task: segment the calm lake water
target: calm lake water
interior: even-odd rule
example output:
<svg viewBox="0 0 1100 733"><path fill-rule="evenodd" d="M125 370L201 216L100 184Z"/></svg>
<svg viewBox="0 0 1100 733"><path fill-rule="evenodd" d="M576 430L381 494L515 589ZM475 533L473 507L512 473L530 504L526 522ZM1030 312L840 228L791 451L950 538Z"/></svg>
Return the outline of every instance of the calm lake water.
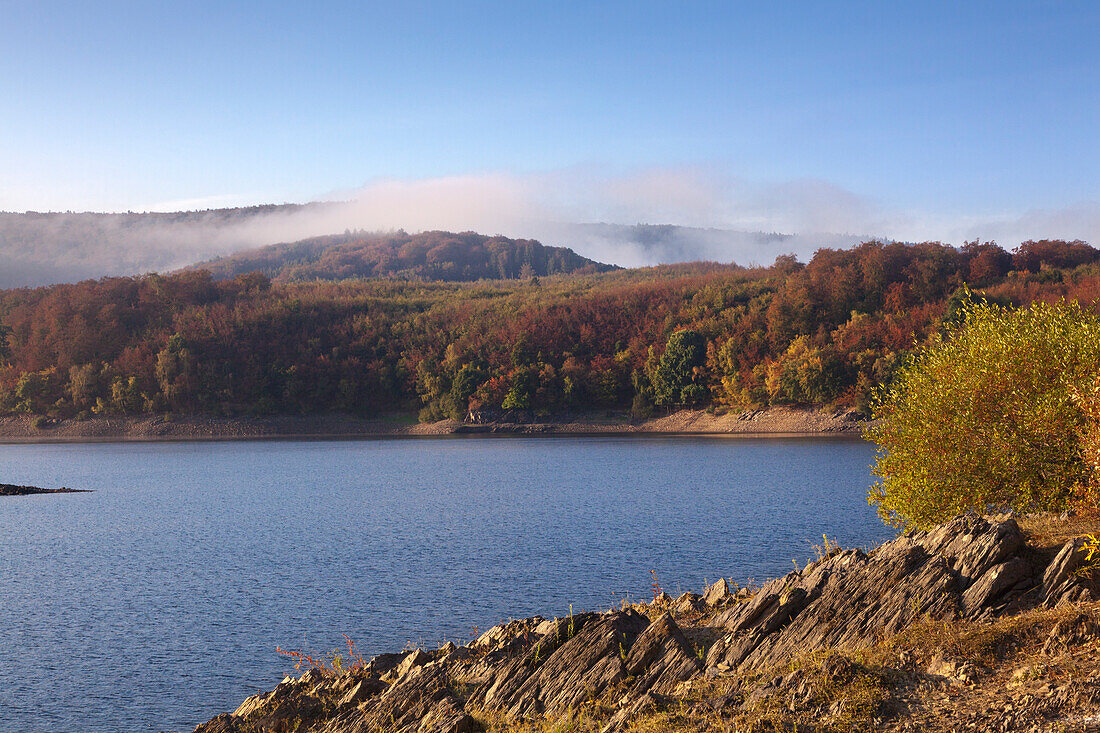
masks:
<svg viewBox="0 0 1100 733"><path fill-rule="evenodd" d="M650 598L652 575L673 595L725 576L741 582L780 575L805 562L823 533L845 545L872 545L890 536L865 501L874 449L855 439L643 438L526 438L512 437L317 441L0 445L0 482L94 489L96 493L0 498L0 728L16 731L184 731L279 681L291 666L274 652L277 646L323 651L341 646L346 632L366 654L469 640L475 624L481 631L504 618L616 607L624 596Z"/></svg>

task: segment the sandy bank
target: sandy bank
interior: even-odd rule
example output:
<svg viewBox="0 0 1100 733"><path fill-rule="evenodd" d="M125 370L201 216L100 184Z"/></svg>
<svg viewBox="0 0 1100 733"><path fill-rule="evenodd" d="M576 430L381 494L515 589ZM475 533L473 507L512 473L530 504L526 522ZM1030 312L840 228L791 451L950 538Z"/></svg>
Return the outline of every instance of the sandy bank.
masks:
<svg viewBox="0 0 1100 733"><path fill-rule="evenodd" d="M88 441L103 440L197 440L314 437L363 437L480 434L578 435L589 434L792 434L859 433L866 425L856 413L848 411L787 408L773 408L765 410L716 415L701 411L686 410L634 424L623 414L590 415L517 422L464 423L452 420L421 425L408 415L397 415L376 419L364 419L343 415L239 417L178 416L96 417L84 420L62 419L43 421L32 416L0 416L0 440L10 442Z"/></svg>

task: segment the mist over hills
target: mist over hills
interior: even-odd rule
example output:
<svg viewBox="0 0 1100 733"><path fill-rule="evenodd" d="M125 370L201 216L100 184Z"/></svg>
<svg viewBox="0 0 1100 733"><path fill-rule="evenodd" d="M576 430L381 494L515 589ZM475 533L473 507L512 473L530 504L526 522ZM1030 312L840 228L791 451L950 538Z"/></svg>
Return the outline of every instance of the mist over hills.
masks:
<svg viewBox="0 0 1100 733"><path fill-rule="evenodd" d="M378 231L358 215L356 206L345 201L160 213L0 212L0 288L43 285L109 276L171 271L259 247L331 236L343 231ZM770 264L778 254L794 253L805 261L820 247L849 247L864 238L852 235L799 235L698 228L671 225L588 223L528 222L515 231L480 231L509 237L538 239L543 245L569 248L584 259L629 267L702 260L748 264Z"/></svg>

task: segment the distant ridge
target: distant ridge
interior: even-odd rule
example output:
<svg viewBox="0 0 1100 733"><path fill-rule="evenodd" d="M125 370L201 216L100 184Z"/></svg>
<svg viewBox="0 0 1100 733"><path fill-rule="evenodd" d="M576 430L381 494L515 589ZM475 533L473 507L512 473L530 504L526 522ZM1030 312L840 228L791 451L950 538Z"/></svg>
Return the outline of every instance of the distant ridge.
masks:
<svg viewBox="0 0 1100 733"><path fill-rule="evenodd" d="M334 201L191 211L103 213L85 212L0 212L0 288L21 287L154 272L168 272L280 242L298 243L336 232L346 232L345 237L367 237L369 232L394 231L371 223L357 209L356 202ZM629 268L704 260L747 265L772 263L778 255L792 253L806 261L820 248L848 248L867 237L821 233L785 234L690 227L677 225L547 222L531 222L502 230L492 225L489 231L569 248L589 263L605 262ZM426 272L426 262L413 264L408 273L388 273L389 277L437 278L442 275ZM563 256L558 265L561 271L576 271L570 257ZM531 264L538 273L538 257L532 255ZM459 273L442 277L473 277ZM499 277L490 267L486 276ZM478 229L467 224L457 230Z"/></svg>
<svg viewBox="0 0 1100 733"><path fill-rule="evenodd" d="M456 233L435 231L413 234L400 231L391 233L352 232L266 246L203 262L188 268L209 270L216 278L225 279L256 270L277 281L335 280L354 278L386 278L445 281L470 281L482 279L508 279L559 274L605 272L620 268L586 258L567 248L544 245L534 240L481 235L473 232Z"/></svg>

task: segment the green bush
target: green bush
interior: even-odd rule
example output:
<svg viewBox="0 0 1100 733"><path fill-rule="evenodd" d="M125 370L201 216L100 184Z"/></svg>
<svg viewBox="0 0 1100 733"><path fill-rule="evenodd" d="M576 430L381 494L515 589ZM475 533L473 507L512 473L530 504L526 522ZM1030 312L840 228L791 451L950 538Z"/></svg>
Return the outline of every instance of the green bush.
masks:
<svg viewBox="0 0 1100 733"><path fill-rule="evenodd" d="M896 525L923 527L968 510L1053 510L1065 507L1074 486L1090 479L1080 442L1086 418L1076 394L1100 375L1100 321L1075 303L1036 304L1018 311L971 297L959 322L946 324L944 330L919 349L875 400L874 414L881 421L867 432L880 448L873 471L880 479L868 496L886 522Z"/></svg>

